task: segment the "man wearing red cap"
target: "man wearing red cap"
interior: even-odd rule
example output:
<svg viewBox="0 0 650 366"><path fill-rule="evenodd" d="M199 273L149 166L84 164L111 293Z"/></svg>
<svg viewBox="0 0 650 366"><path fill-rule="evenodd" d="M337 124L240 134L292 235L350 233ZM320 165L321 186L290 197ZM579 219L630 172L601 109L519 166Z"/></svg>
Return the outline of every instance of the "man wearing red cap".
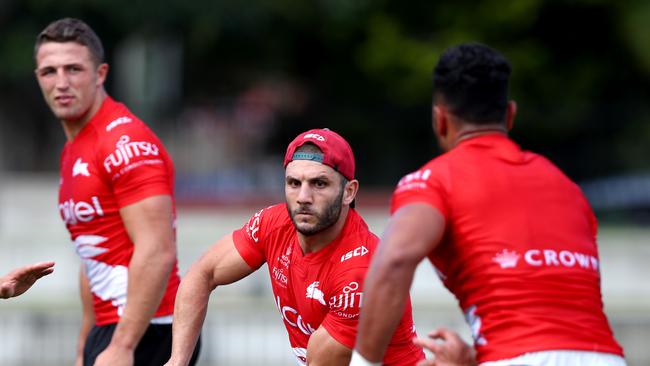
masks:
<svg viewBox="0 0 650 366"><path fill-rule="evenodd" d="M355 339L358 315L363 302L362 282L378 239L352 206L360 183L355 178L355 160L349 144L339 135L329 129L315 129L299 134L288 147L284 161L286 203L274 205L258 211L242 228L220 239L191 268L182 282L176 298L172 353L168 365L187 365L205 317L210 293L215 287L241 280L267 262L276 305L283 318L292 349L299 365L342 365L349 362ZM410 341L415 335L410 304L408 300L382 362L387 365L414 365L424 357L422 350Z"/></svg>

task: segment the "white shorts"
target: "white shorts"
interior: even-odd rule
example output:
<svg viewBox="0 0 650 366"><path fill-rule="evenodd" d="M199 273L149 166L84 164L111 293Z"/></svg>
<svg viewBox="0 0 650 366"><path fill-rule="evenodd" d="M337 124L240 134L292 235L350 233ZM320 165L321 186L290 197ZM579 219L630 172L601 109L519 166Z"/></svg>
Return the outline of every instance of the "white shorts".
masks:
<svg viewBox="0 0 650 366"><path fill-rule="evenodd" d="M625 360L620 356L614 354L583 351L560 350L556 351L544 351L528 353L511 359L485 362L478 366L626 366Z"/></svg>

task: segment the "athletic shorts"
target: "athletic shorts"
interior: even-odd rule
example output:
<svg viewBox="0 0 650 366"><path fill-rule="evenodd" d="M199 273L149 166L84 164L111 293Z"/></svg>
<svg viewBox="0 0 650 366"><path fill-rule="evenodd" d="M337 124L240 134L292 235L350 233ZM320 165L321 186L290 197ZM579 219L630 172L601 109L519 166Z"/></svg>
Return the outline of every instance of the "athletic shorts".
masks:
<svg viewBox="0 0 650 366"><path fill-rule="evenodd" d="M150 324L135 350L134 355L134 366L163 366L169 359L171 354L172 336L172 324ZM98 356L109 344L111 340L117 324L116 323L102 326L93 326L89 333L85 342L83 364L85 366L92 366ZM200 337L189 364L191 366L195 365L200 351L201 342Z"/></svg>
<svg viewBox="0 0 650 366"><path fill-rule="evenodd" d="M584 351L560 350L548 351L532 352L510 359L481 363L480 366L626 366L625 360L620 356L614 354Z"/></svg>

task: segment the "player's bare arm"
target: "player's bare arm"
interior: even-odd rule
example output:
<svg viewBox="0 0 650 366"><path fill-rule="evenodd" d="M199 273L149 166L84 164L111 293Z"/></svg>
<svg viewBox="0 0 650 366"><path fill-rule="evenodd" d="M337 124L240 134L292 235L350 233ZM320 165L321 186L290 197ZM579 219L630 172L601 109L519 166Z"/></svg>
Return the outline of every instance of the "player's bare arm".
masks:
<svg viewBox="0 0 650 366"><path fill-rule="evenodd" d="M348 363L351 356L352 350L339 342L330 335L326 328L321 325L309 338L307 350L307 364L310 366L331 366L344 365Z"/></svg>
<svg viewBox="0 0 650 366"><path fill-rule="evenodd" d="M233 241L232 234L228 234L219 240L193 264L181 282L176 298L174 315L172 353L170 360L166 365L171 366L184 366L188 365L199 336L201 327L205 319L210 293L218 286L233 283L251 274L254 270L246 263L237 250Z"/></svg>
<svg viewBox="0 0 650 366"><path fill-rule="evenodd" d="M445 224L443 216L432 206L420 203L405 205L392 215L372 261L364 283L364 304L362 308L357 336L356 350L367 360L377 362L381 361L403 311L415 270L419 262L438 245L444 232Z"/></svg>
<svg viewBox="0 0 650 366"><path fill-rule="evenodd" d="M148 326L150 321L159 305L165 291L168 279L176 260L176 249L172 222L173 218L173 209L171 197L167 195L149 197L120 209L120 214L130 238L134 245L134 251L129 267L127 303L108 348L98 356L95 365L131 365L134 350ZM127 354L131 359L127 360Z"/></svg>
<svg viewBox="0 0 650 366"><path fill-rule="evenodd" d="M0 298L5 299L21 295L25 292L39 279L53 272L54 262L44 262L18 268L10 272L6 275L0 278Z"/></svg>
<svg viewBox="0 0 650 366"><path fill-rule="evenodd" d="M83 366L83 352L87 336L95 322L95 316L93 308L93 299L88 279L85 273L84 266L85 265L81 264L79 274L79 284L80 296L82 304L82 317L77 346L76 366Z"/></svg>

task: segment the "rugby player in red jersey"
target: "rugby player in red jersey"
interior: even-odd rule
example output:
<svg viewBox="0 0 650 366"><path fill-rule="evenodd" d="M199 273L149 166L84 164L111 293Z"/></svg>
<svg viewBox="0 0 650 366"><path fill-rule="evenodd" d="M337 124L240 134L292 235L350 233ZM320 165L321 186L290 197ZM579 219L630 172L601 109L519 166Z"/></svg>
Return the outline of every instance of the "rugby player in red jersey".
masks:
<svg viewBox="0 0 650 366"><path fill-rule="evenodd" d="M249 275L265 263L268 267L275 303L283 319L298 365L345 365L349 360L355 340L359 309L365 301L362 282L378 239L353 207L359 184L355 177L355 161L351 147L341 136L328 129L315 129L300 134L289 145L284 159L286 203L270 206L255 213L243 227L217 241L191 268L181 283L176 301L172 356L167 365L178 366L187 364L206 314L209 295L215 287L237 281ZM421 348L410 341L415 334L409 299L397 315L396 329L388 336L387 351L382 358L385 365L414 365L425 357Z"/></svg>
<svg viewBox="0 0 650 366"><path fill-rule="evenodd" d="M161 142L150 129L124 106L107 95L103 85L108 72L100 39L86 23L77 19L65 18L51 23L38 35L35 47L36 77L46 102L54 114L61 122L67 141L62 151L60 165L59 210L82 262L80 270L80 291L83 308L83 315L77 350L76 365L160 365L169 357L171 350L171 326L175 295L180 281L177 269L175 234L175 206L173 197L174 169L172 161Z"/></svg>
<svg viewBox="0 0 650 366"><path fill-rule="evenodd" d="M431 336L448 342L441 345L424 339L417 342L435 351L438 359L425 361L421 365L481 364L486 366L509 365L600 366L625 365L622 349L614 338L603 308L600 286L599 260L596 240L597 222L587 201L578 187L548 160L537 154L521 150L506 134L513 124L517 105L506 96L511 65L500 53L484 45L472 43L453 47L443 53L434 71L433 128L441 147L447 152L402 178L392 196L391 218L365 280L365 294L355 352L350 365L379 365L401 310L406 303L415 268L426 256L432 262L446 287L455 295L472 331L476 360L469 348L452 333L440 330Z"/></svg>

